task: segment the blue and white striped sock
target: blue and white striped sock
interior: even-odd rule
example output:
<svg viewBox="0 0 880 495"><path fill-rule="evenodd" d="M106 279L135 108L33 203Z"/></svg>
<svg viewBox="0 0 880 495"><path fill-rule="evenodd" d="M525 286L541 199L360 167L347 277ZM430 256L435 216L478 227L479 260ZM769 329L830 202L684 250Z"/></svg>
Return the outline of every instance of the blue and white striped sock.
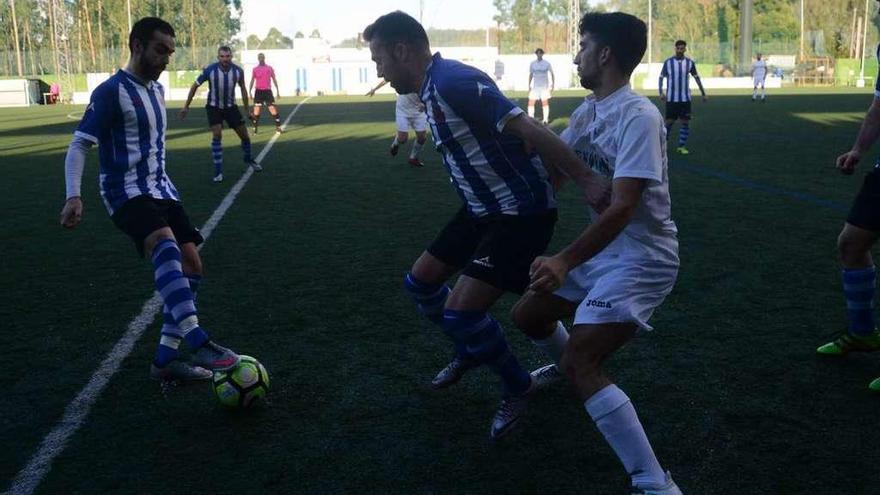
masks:
<svg viewBox="0 0 880 495"><path fill-rule="evenodd" d="M423 282L417 279L411 273L407 273L404 282L405 289L415 303L420 314L421 314L434 323L442 326L443 322L443 312L450 290L448 286L444 284L434 285ZM464 359L471 359L464 343L453 340L457 357Z"/></svg>
<svg viewBox="0 0 880 495"><path fill-rule="evenodd" d="M682 123L679 130L679 136L678 147L684 147L689 137L689 123Z"/></svg>
<svg viewBox="0 0 880 495"><path fill-rule="evenodd" d="M862 336L871 334L875 329L873 310L873 303L876 281L876 271L875 267L860 269L842 269L842 276L844 293L847 307L848 331L852 334Z"/></svg>
<svg viewBox="0 0 880 495"><path fill-rule="evenodd" d="M213 163L214 167L214 176L220 175L222 172L222 140L214 138L216 139L212 139L211 146Z"/></svg>
<svg viewBox="0 0 880 495"><path fill-rule="evenodd" d="M154 270L156 288L170 312L171 316L179 331L190 347L195 349L207 342L208 336L199 325L193 294L191 290L189 280L182 274L181 253L175 239L163 239L157 243L153 251L152 259Z"/></svg>
<svg viewBox="0 0 880 495"><path fill-rule="evenodd" d="M178 349L184 336L182 332L175 322L173 317L167 305L163 305L163 324L160 334L160 340L155 359L157 366L163 367L179 356ZM195 274L185 274L189 284L193 296L194 304L197 299L197 292L202 279L201 275Z"/></svg>
<svg viewBox="0 0 880 495"><path fill-rule="evenodd" d="M244 161L248 162L252 161L251 143L250 139L246 139L241 142L241 146L244 156Z"/></svg>

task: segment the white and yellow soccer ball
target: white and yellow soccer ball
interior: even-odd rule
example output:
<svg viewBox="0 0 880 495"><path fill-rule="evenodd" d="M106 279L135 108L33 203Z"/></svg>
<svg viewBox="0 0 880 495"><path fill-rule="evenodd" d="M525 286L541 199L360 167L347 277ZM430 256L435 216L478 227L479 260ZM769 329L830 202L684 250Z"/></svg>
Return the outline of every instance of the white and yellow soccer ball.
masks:
<svg viewBox="0 0 880 495"><path fill-rule="evenodd" d="M220 403L226 407L235 408L248 408L266 396L269 389L269 376L264 366L253 357L241 355L239 364L231 369L223 371L216 371L213 376L213 389Z"/></svg>

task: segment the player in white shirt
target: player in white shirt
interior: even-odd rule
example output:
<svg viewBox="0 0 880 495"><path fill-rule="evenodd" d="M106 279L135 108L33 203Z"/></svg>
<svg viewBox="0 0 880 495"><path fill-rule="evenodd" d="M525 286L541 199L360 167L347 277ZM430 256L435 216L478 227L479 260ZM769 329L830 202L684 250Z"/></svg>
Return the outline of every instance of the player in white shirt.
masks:
<svg viewBox="0 0 880 495"><path fill-rule="evenodd" d="M543 49L539 48L534 52L538 59L530 63L528 106L528 115L533 118L535 114L535 104L536 100L541 100L543 113L542 118L543 123L549 123L549 101L552 96L551 93L555 85L555 76L553 72L551 64L543 58L544 53Z"/></svg>
<svg viewBox="0 0 880 495"><path fill-rule="evenodd" d="M427 124L425 108L417 93L411 93L403 95L397 94L395 113L397 132L389 149L391 156L396 156L400 146L408 141L409 129L415 130L416 140L412 146L408 160L409 164L415 167L422 167L423 163L419 160L418 155L427 139ZM378 89L387 84L387 80L383 80L368 92L367 96L372 97Z"/></svg>
<svg viewBox="0 0 880 495"><path fill-rule="evenodd" d="M622 13L601 14L593 13L585 15L579 24L580 50L575 59L582 86L594 92L572 115L569 127L561 136L591 170L612 180L611 204L606 208L590 209L592 220L582 234L556 255L536 258L530 269L530 290L514 307L513 320L531 339L546 339L558 334L557 320L574 315L574 322L560 365L584 403L585 409L630 474L634 494L682 494L670 475L661 468L629 397L606 375L602 364L641 330L651 330L648 319L673 288L679 268L677 231L671 215L666 149L666 132L660 112L648 99L634 92L627 81L646 50L646 24L635 17Z"/></svg>
<svg viewBox="0 0 880 495"><path fill-rule="evenodd" d="M762 103L766 101L765 88L765 80L768 72L768 68L766 60L762 60L762 53L757 53L755 61L752 66L752 73L754 89L753 88L752 102L756 102L758 89L759 85L761 89L761 101Z"/></svg>

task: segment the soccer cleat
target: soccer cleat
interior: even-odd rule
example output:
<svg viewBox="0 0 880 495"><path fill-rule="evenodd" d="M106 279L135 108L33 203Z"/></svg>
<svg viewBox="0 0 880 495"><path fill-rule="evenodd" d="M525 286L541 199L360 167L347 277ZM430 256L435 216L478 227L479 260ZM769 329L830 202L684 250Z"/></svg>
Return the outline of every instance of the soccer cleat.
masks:
<svg viewBox="0 0 880 495"><path fill-rule="evenodd" d="M676 148L676 151L680 154L684 155L688 155L689 153L688 149L687 148L683 146L680 146Z"/></svg>
<svg viewBox="0 0 880 495"><path fill-rule="evenodd" d="M876 378L871 382L869 383L868 387L871 391L880 393L880 378Z"/></svg>
<svg viewBox="0 0 880 495"><path fill-rule="evenodd" d="M174 359L165 366L161 368L152 363L150 369L150 374L151 378L161 381L187 381L208 380L212 378L213 373L209 370L199 366L195 366L178 359Z"/></svg>
<svg viewBox="0 0 880 495"><path fill-rule="evenodd" d="M490 429L490 438L495 441L508 433L515 427L526 412L528 401L537 387L534 378L530 384L528 389L521 395L504 397L498 410L493 418Z"/></svg>
<svg viewBox="0 0 880 495"><path fill-rule="evenodd" d="M558 366L555 364L548 364L531 372L531 375L537 389L541 389L551 385L560 381L565 377L559 370Z"/></svg>
<svg viewBox="0 0 880 495"><path fill-rule="evenodd" d="M667 471L666 474L666 483L663 487L650 489L632 486L631 495L683 495L680 489L672 479L671 473Z"/></svg>
<svg viewBox="0 0 880 495"><path fill-rule="evenodd" d="M211 341L208 341L194 352L193 357L193 363L200 367L215 371L222 371L230 369L236 366L240 360L239 356L231 350L218 345Z"/></svg>
<svg viewBox="0 0 880 495"><path fill-rule="evenodd" d="M245 164L246 164L252 168L255 172L261 172L263 169L261 165L255 161L253 160L245 160Z"/></svg>
<svg viewBox="0 0 880 495"><path fill-rule="evenodd" d="M258 129L257 127L253 127L253 130L252 134L254 135L258 134Z"/></svg>
<svg viewBox="0 0 880 495"><path fill-rule="evenodd" d="M217 182L218 183L223 181L223 177L222 173L213 177L213 182Z"/></svg>
<svg viewBox="0 0 880 495"><path fill-rule="evenodd" d="M422 167L425 165L417 158L413 157L408 159L408 162L411 166L416 167Z"/></svg>
<svg viewBox="0 0 880 495"><path fill-rule="evenodd" d="M392 156L396 156L398 153L399 149L399 145L395 141L390 147L389 151L391 155Z"/></svg>
<svg viewBox="0 0 880 495"><path fill-rule="evenodd" d="M282 134L283 131L281 127L276 127L275 132L277 134Z"/></svg>
<svg viewBox="0 0 880 495"><path fill-rule="evenodd" d="M456 356L450 363L435 376L431 383L432 389L443 389L455 384L461 379L465 372L477 366L476 362L464 359Z"/></svg>
<svg viewBox="0 0 880 495"><path fill-rule="evenodd" d="M835 340L817 348L816 352L823 355L836 356L844 355L850 352L871 352L880 350L880 333L876 329L872 334L865 336L859 336L846 332L841 333Z"/></svg>

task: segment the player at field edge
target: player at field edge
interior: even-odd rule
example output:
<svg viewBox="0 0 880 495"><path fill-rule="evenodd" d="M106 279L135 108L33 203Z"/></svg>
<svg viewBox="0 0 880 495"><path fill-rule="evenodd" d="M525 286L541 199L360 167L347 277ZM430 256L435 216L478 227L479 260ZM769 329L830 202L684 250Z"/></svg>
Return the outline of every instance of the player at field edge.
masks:
<svg viewBox="0 0 880 495"><path fill-rule="evenodd" d="M767 61L764 60L761 53L757 53L755 62L753 64L751 73L753 80L753 89L752 100L753 102L757 101L758 87L760 86L761 91L760 100L762 103L766 102L765 80L768 73L768 68Z"/></svg>
<svg viewBox="0 0 880 495"><path fill-rule="evenodd" d="M535 112L535 102L540 99L542 106L542 122L549 125L549 118L550 106L549 101L552 97L552 92L555 87L555 77L550 62L543 59L544 51L541 47L535 50L536 59L530 63L528 84L529 90L527 106L528 116L534 118Z"/></svg>
<svg viewBox="0 0 880 495"><path fill-rule="evenodd" d="M579 22L580 49L574 60L582 86L594 93L572 113L569 126L560 136L594 172L612 180L611 205L603 211L591 211L589 226L556 255L538 257L531 266L529 290L514 307L512 314L515 323L532 339L542 339L554 333L558 319L575 317L560 365L592 419L631 477L632 493L658 495L681 495L680 489L659 464L629 397L608 376L603 364L640 331L650 331L649 318L673 288L679 268L677 230L671 216L666 149L666 134L660 113L648 99L635 93L629 85L630 74L642 59L647 45L647 27L643 21L625 13L597 14L586 14Z"/></svg>
<svg viewBox="0 0 880 495"><path fill-rule="evenodd" d="M240 361L237 354L212 342L200 324L194 297L202 278L203 266L197 248L203 239L186 214L179 194L166 172L165 132L167 123L163 88L157 81L175 50L175 32L171 25L159 18L147 17L135 22L129 37L130 58L126 66L96 88L83 117L76 130L65 159L66 201L60 215L60 225L71 230L82 221L83 207L80 192L87 151L94 145L98 144L100 168L99 183L101 196L114 224L132 239L139 254L152 260L155 286L163 301L163 323L159 345L150 369L152 378L163 380L203 380L212 378L212 370L230 369ZM183 340L193 352L191 365L179 355L179 346Z"/></svg>
<svg viewBox="0 0 880 495"><path fill-rule="evenodd" d="M817 351L820 355L838 357L854 351L880 351L880 334L876 327L874 312L874 300L876 289L876 270L871 251L880 236L880 159L878 159L871 171L865 174L862 185L852 205L844 225L837 239L840 260L843 292L846 303L847 327L835 340L819 347ZM878 74L872 103L868 110L856 139L851 149L837 158L836 165L840 172L852 176L859 161L880 136L880 74ZM880 392L880 378L876 378L867 385L873 392ZM875 54L880 61L880 44Z"/></svg>

